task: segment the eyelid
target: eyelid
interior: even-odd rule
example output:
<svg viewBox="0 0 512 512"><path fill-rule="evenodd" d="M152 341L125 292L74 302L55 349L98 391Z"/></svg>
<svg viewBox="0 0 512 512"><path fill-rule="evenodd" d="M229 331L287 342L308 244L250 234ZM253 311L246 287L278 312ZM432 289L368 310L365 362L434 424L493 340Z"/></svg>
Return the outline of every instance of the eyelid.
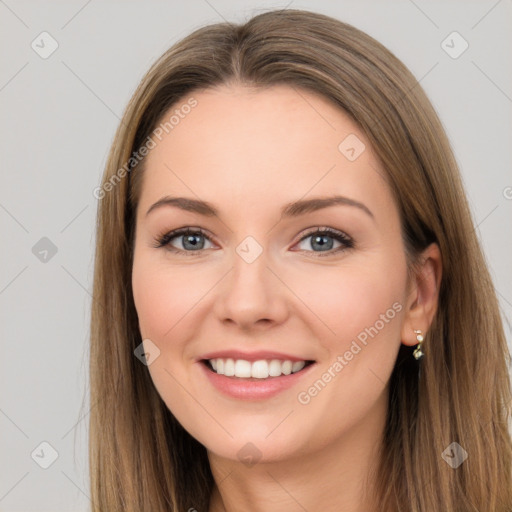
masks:
<svg viewBox="0 0 512 512"><path fill-rule="evenodd" d="M179 253L185 253L188 255L198 254L205 251L204 250L194 251L186 251L170 246L170 241L181 236L189 234L199 234L208 240L213 243L216 239L201 227L185 226L184 227L162 232L155 237L153 247L158 248L167 248L169 251Z"/></svg>
<svg viewBox="0 0 512 512"><path fill-rule="evenodd" d="M343 231L327 226L319 226L307 230L301 234L299 240L293 245L296 245L306 239L318 233L320 234L324 234L338 241L342 246L328 251L313 251L299 250L295 252L304 252L311 254L315 257L326 257L336 255L346 250L354 247L355 245L354 239Z"/></svg>
<svg viewBox="0 0 512 512"><path fill-rule="evenodd" d="M312 251L301 249L292 252L299 252L312 254L316 257L330 256L354 247L354 239L343 231L332 228L328 226L316 226L307 229L301 233L300 238L292 245L294 246L311 236L317 234L324 234L338 241L343 246L327 251ZM153 247L158 248L165 248L171 252L179 254L185 254L188 256L198 256L204 254L206 249L202 249L195 251L187 251L171 246L169 242L175 238L189 234L199 234L208 240L212 243L216 243L215 238L205 230L199 227L187 226L169 231L165 231L157 236L154 241Z"/></svg>

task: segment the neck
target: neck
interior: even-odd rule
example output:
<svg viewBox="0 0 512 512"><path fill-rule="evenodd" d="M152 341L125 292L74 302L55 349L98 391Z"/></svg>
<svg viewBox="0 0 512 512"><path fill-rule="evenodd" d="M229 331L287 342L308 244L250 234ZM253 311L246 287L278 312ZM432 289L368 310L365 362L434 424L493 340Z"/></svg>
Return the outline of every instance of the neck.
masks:
<svg viewBox="0 0 512 512"><path fill-rule="evenodd" d="M243 463L223 458L209 452L210 465L215 482L210 504L209 512L237 512L241 510L253 512L271 512L315 510L343 512L366 512L380 509L373 496L375 473L378 464L386 413L384 399L370 414L342 435L333 443L326 444L322 450L313 452L304 452L286 460L267 462L262 461L251 467L247 467Z"/></svg>

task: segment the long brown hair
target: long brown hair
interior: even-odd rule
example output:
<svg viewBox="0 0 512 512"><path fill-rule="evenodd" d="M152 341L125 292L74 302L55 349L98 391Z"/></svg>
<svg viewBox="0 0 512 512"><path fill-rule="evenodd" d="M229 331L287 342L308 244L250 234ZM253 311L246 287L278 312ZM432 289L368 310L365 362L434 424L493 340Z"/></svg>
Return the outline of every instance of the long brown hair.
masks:
<svg viewBox="0 0 512 512"><path fill-rule="evenodd" d="M114 139L102 182L95 195L99 198L91 331L90 372L91 387L90 470L92 499L94 512L135 511L207 511L213 480L205 449L181 427L154 388L147 368L133 354L141 339L131 286L132 257L135 214L144 170L139 151L169 108L194 91L233 81L258 88L281 84L318 93L348 113L366 134L384 169L399 209L409 272L413 272L421 251L434 241L440 246L443 270L438 309L424 343L427 354L421 363L421 376L408 348L403 345L391 377L388 417L376 482L381 511L446 512L451 511L512 512L511 468L512 448L509 426L512 400L509 371L509 356L496 294L474 227L457 164L439 118L416 79L394 55L374 39L354 27L323 15L301 10L275 10L255 16L244 24L221 23L198 29L163 54L144 77L128 105ZM457 469L446 463L442 454L455 441L469 456Z"/></svg>

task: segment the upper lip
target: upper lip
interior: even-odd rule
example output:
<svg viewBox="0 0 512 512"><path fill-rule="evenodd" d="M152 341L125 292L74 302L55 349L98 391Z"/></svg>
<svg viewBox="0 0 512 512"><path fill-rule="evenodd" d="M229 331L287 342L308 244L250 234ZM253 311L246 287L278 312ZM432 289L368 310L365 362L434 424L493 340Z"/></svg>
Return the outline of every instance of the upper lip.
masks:
<svg viewBox="0 0 512 512"><path fill-rule="evenodd" d="M252 362L259 360L289 360L293 362L302 361L310 361L311 359L273 351L264 351L244 352L240 350L222 350L220 351L210 352L200 357L199 360L207 360L220 358L224 359L245 360Z"/></svg>

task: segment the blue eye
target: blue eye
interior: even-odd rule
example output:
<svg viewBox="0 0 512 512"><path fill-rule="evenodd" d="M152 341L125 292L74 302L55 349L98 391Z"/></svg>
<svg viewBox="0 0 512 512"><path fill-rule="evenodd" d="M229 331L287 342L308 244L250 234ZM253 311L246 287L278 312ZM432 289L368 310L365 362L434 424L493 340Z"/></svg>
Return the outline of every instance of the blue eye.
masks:
<svg viewBox="0 0 512 512"><path fill-rule="evenodd" d="M159 236L155 239L154 247L159 248L164 247L173 252L190 256L200 256L204 250L212 247L205 247L205 240L211 244L210 239L202 229L186 227L178 229ZM352 239L342 232L326 227L324 228L318 228L302 237L298 244L303 243L306 239L311 239L310 246L312 250L299 249L302 252L309 252L318 253L314 256L326 256L334 254L346 249L355 247ZM181 240L181 248L175 247L172 242L176 239ZM333 240L341 245L335 249Z"/></svg>
<svg viewBox="0 0 512 512"><path fill-rule="evenodd" d="M301 243L308 239L312 239L309 243L310 247L319 249L319 251L312 250L312 252L319 253L326 253L324 254L315 254L315 256L319 256L321 257L331 255L339 252L345 249L354 247L354 243L352 239L345 234L331 228L326 227L324 228L318 228L314 231L309 233L302 238L299 243ZM333 249L334 240L342 245Z"/></svg>
<svg viewBox="0 0 512 512"><path fill-rule="evenodd" d="M189 254L192 252L200 252L204 247L204 241L200 239L205 239L209 241L209 239L205 233L200 229L186 228L183 228L167 233L157 238L155 247L166 247L170 250L180 253L185 253ZM180 239L183 249L177 248L171 245L171 241L175 239Z"/></svg>

